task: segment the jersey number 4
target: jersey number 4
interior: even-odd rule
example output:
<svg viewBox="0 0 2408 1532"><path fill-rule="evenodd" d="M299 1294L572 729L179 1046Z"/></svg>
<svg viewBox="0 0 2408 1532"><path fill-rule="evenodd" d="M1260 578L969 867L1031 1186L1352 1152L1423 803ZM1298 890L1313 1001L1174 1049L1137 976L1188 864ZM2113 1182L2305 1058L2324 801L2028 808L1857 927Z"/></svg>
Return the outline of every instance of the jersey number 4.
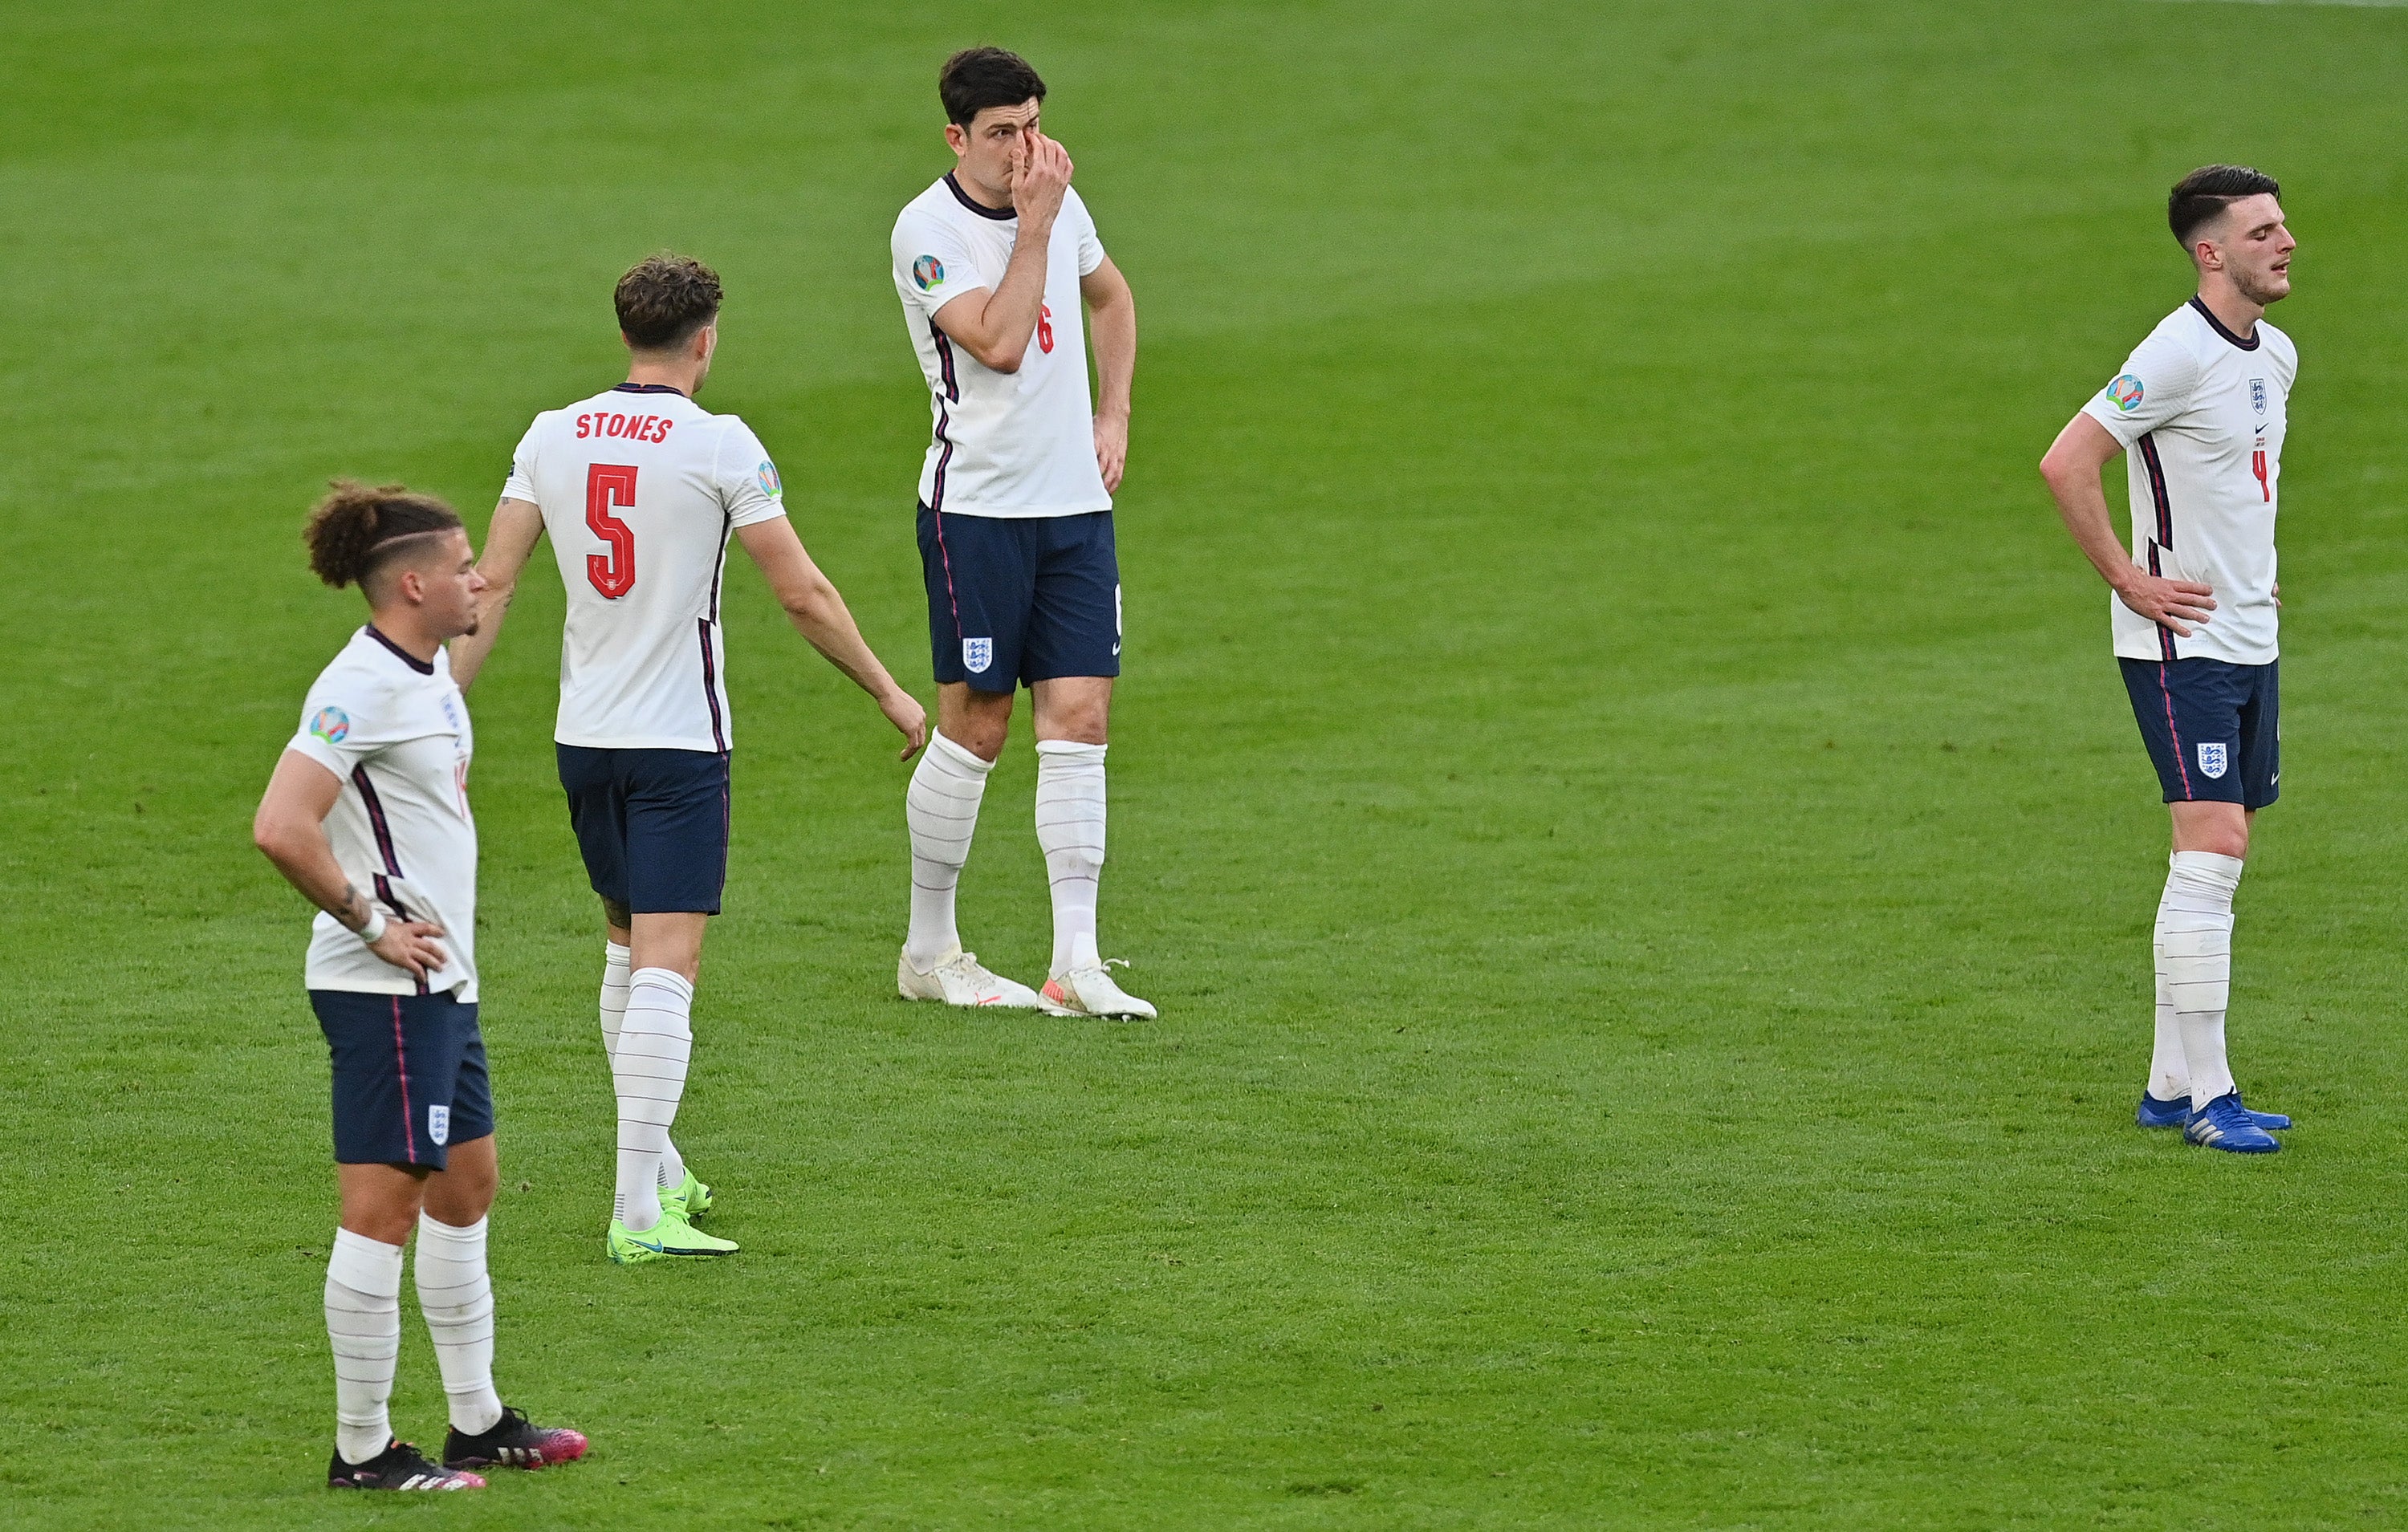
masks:
<svg viewBox="0 0 2408 1532"><path fill-rule="evenodd" d="M2253 473L2261 485L2261 494L2264 501L2271 503L2270 467L2266 450L2258 449L2253 452Z"/></svg>
<svg viewBox="0 0 2408 1532"><path fill-rule="evenodd" d="M636 580L635 535L632 527L611 513L613 508L634 508L638 470L634 465L594 464L588 469L586 522L590 529L610 546L609 554L589 554L586 561L590 582L605 598L617 598L629 593Z"/></svg>

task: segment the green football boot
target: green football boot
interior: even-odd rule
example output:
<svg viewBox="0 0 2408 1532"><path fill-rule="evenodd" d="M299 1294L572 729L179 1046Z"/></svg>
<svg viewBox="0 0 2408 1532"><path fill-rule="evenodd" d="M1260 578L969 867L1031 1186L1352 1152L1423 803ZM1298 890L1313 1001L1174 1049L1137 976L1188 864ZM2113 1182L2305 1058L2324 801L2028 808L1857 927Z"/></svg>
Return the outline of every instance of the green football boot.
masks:
<svg viewBox="0 0 2408 1532"><path fill-rule="evenodd" d="M665 1209L660 1224L639 1234L632 1233L616 1218L609 1224L606 1243L609 1258L615 1264L626 1265L670 1258L721 1256L735 1253L739 1248L735 1242L698 1232L681 1216Z"/></svg>
<svg viewBox="0 0 2408 1532"><path fill-rule="evenodd" d="M710 1210L713 1203L711 1188L697 1178L689 1167L680 1186L660 1191L659 1199L665 1214L679 1216L690 1222Z"/></svg>

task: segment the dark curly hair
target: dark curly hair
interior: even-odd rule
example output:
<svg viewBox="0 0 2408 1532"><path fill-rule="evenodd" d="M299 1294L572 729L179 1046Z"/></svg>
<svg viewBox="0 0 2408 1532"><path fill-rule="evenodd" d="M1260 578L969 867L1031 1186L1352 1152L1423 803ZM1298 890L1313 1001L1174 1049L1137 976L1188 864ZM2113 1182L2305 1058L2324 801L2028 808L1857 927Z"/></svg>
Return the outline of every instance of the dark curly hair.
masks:
<svg viewBox="0 0 2408 1532"><path fill-rule="evenodd" d="M312 508L303 534L311 569L328 585L364 584L387 564L416 547L418 539L463 527L459 514L438 498L410 492L399 483L370 487L353 480L338 480L331 482L331 492Z"/></svg>
<svg viewBox="0 0 2408 1532"><path fill-rule="evenodd" d="M613 298L620 327L629 345L638 351L664 351L681 346L717 316L724 296L720 278L709 265L691 258L665 251L642 260L621 278Z"/></svg>

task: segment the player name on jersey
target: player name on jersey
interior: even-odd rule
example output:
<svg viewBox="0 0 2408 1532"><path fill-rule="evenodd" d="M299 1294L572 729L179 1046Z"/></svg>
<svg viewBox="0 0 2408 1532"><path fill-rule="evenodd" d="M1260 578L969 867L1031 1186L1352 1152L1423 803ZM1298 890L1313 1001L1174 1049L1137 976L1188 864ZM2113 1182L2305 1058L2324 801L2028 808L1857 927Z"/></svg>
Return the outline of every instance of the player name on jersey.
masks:
<svg viewBox="0 0 2408 1532"><path fill-rule="evenodd" d="M725 752L733 737L719 609L727 538L735 530L784 515L781 477L757 437L738 416L711 414L674 389L655 384L624 384L538 417L520 442L503 495L535 504L551 538L567 594L556 740L598 749L672 749Z"/></svg>

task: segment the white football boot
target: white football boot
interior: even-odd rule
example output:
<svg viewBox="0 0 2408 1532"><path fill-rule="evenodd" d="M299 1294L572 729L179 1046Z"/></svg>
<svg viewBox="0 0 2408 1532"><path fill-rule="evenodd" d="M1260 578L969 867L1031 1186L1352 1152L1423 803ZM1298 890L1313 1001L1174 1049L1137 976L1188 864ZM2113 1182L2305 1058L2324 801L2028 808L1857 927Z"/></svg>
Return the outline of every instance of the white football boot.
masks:
<svg viewBox="0 0 2408 1532"><path fill-rule="evenodd" d="M1043 1009L1043 1004L1036 991L981 966L974 954L957 949L925 974L915 969L906 955L898 956L897 981L900 996L913 1000L938 1000L955 1007L995 1007L1006 1009Z"/></svg>
<svg viewBox="0 0 2408 1532"><path fill-rule="evenodd" d="M1112 959L1100 966L1074 968L1049 980L1043 988L1039 1006L1049 1015L1153 1020L1158 1013L1152 1004L1125 993L1107 972L1111 966L1127 966L1125 960Z"/></svg>

